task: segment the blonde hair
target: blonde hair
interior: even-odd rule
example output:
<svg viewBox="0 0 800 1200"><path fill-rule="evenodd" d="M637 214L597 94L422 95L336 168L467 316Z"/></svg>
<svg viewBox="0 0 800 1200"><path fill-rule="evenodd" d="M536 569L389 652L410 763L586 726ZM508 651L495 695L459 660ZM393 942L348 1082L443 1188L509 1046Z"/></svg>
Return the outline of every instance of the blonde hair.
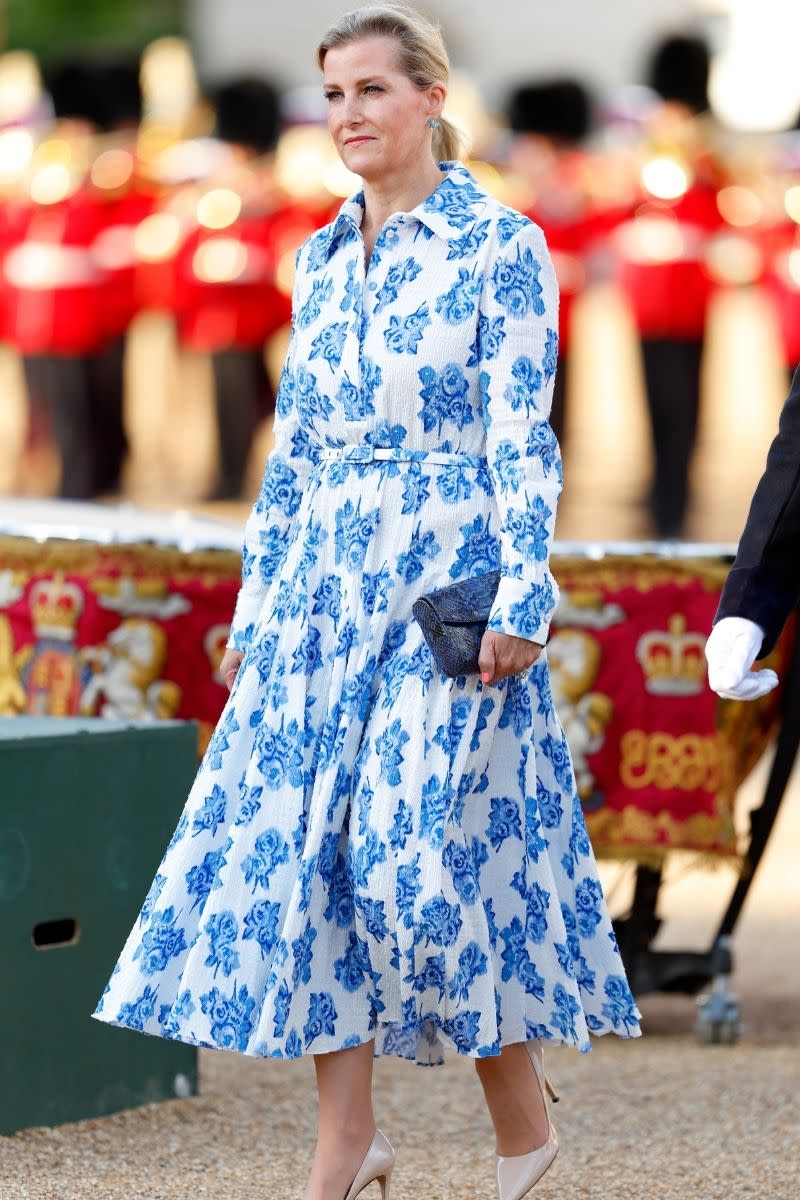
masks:
<svg viewBox="0 0 800 1200"><path fill-rule="evenodd" d="M334 47L368 37L379 36L390 38L399 44L398 68L421 91L435 83L447 83L449 72L449 60L439 26L416 10L401 4L367 5L345 14L327 31L317 47L317 64L322 71L327 52ZM440 115L431 141L435 161L459 159L463 139L460 132L450 121Z"/></svg>

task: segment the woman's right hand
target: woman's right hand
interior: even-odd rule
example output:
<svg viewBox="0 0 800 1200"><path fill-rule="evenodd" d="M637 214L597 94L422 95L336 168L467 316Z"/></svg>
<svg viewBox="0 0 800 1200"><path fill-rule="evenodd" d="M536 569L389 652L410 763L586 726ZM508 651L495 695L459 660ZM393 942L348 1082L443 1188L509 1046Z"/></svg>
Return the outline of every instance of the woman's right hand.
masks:
<svg viewBox="0 0 800 1200"><path fill-rule="evenodd" d="M244 653L228 647L220 664L219 670L230 692L242 661L244 657Z"/></svg>

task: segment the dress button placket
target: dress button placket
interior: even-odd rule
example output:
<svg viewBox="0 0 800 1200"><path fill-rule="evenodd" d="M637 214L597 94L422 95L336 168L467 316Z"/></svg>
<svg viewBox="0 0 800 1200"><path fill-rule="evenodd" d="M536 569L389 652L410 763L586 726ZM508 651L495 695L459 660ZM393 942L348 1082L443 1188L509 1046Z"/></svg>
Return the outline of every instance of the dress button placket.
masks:
<svg viewBox="0 0 800 1200"><path fill-rule="evenodd" d="M359 325L359 361L363 350L363 346L368 322L371 316L372 305L368 303L369 293L376 293L378 285L377 281L369 276L374 273L375 255L383 246L388 225L384 225L377 237L373 246L369 265L364 268L366 260L366 251L362 241L362 252L361 261L364 272L364 286L362 292L362 310Z"/></svg>

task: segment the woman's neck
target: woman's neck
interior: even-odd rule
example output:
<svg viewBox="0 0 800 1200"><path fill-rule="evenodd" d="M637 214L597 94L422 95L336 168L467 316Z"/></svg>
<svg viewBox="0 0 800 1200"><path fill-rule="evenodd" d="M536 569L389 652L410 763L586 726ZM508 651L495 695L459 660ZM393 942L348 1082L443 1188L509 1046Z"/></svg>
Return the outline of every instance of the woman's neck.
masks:
<svg viewBox="0 0 800 1200"><path fill-rule="evenodd" d="M376 232L394 212L409 212L428 197L440 184L444 176L432 159L411 170L405 169L397 174L364 181L365 212L362 222L362 232Z"/></svg>

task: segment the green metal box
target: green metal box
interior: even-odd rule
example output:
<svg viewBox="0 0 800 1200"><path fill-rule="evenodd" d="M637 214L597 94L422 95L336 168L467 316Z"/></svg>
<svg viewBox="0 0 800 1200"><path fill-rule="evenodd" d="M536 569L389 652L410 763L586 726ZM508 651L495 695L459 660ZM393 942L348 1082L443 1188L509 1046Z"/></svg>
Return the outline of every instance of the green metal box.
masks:
<svg viewBox="0 0 800 1200"><path fill-rule="evenodd" d="M197 730L192 722L129 723L95 719L13 717L0 719L0 1059L0 1133L105 1114L152 1101L194 1094L197 1089L197 1049L101 1023L90 1018L132 927L182 809L197 769Z"/></svg>

